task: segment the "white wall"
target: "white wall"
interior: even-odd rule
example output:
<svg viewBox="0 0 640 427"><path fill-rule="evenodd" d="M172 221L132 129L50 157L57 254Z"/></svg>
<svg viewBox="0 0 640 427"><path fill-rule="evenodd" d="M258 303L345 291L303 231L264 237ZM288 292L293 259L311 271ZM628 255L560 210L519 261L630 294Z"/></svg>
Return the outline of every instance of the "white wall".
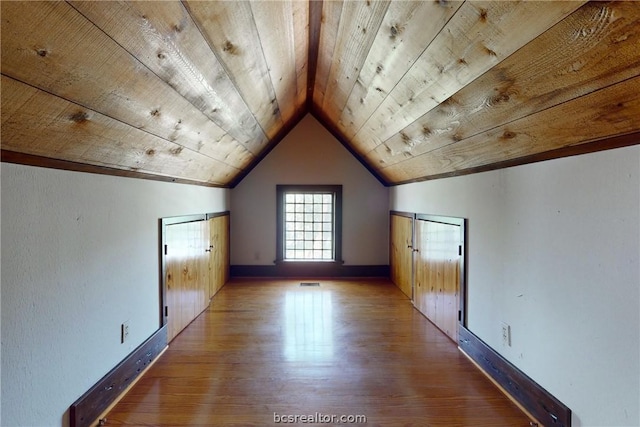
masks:
<svg viewBox="0 0 640 427"><path fill-rule="evenodd" d="M639 426L640 420L640 145L473 175L399 186L391 189L389 206L396 210L463 217L469 219L469 284L468 327L477 335L572 409L574 426ZM501 339L502 321L512 325L512 347L503 347Z"/></svg>
<svg viewBox="0 0 640 427"><path fill-rule="evenodd" d="M276 256L276 184L343 184L343 258L346 265L388 265L388 189L381 184L324 128L312 116L307 115L239 185L231 191L232 218L231 223L231 265L273 265Z"/></svg>
<svg viewBox="0 0 640 427"><path fill-rule="evenodd" d="M1 285L2 421L5 426L68 426L68 407L159 327L159 301L158 220L162 217L229 210L229 190L45 169L3 163L1 167L2 189L2 281ZM120 324L129 320L130 339L120 345Z"/></svg>

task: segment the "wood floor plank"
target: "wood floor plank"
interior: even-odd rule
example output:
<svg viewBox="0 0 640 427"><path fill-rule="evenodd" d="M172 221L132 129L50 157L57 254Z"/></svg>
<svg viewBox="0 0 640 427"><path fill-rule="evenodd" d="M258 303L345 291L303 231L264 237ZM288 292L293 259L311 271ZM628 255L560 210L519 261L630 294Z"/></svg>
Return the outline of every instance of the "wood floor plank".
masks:
<svg viewBox="0 0 640 427"><path fill-rule="evenodd" d="M528 418L504 396L459 352L456 345L412 307L410 300L391 282L383 280L320 281L320 287L300 287L297 280L232 280L216 294L210 307L178 336L159 360L107 416L107 425L204 426L255 426L274 425L274 415L366 415L366 426L529 426ZM305 425L358 425L335 422Z"/></svg>

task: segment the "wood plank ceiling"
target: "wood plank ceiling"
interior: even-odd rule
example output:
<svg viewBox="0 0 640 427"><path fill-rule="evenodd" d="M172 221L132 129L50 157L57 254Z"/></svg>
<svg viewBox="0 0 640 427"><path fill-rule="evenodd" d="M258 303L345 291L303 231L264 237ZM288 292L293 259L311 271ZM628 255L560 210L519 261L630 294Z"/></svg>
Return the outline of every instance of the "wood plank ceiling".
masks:
<svg viewBox="0 0 640 427"><path fill-rule="evenodd" d="M640 6L634 2L532 1L285 1L42 2L1 1L1 37L2 161L233 188L308 112L326 127L384 183L388 185L462 174L638 143L640 139Z"/></svg>

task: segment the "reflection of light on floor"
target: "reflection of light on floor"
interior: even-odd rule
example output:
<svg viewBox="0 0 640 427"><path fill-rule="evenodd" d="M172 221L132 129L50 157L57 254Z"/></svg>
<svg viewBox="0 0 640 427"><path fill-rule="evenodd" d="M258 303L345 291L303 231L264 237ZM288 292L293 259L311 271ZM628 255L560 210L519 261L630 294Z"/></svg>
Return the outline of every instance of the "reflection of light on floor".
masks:
<svg viewBox="0 0 640 427"><path fill-rule="evenodd" d="M285 297L285 325L284 354L287 361L324 361L331 360L333 356L332 305L331 292L314 290L307 292L286 292Z"/></svg>

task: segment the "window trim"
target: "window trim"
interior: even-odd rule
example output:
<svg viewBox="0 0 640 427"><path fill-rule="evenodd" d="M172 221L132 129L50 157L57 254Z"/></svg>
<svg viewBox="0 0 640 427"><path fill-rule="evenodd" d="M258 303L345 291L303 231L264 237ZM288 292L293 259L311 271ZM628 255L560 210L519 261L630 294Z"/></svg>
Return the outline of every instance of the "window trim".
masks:
<svg viewBox="0 0 640 427"><path fill-rule="evenodd" d="M314 265L322 264L327 265L343 264L342 255L342 185L276 185L276 259L275 264L288 263L299 265L307 264ZM309 193L320 192L325 193L330 192L334 194L334 260L285 260L284 255L284 243L285 239L284 220L284 194L288 192L304 192Z"/></svg>

